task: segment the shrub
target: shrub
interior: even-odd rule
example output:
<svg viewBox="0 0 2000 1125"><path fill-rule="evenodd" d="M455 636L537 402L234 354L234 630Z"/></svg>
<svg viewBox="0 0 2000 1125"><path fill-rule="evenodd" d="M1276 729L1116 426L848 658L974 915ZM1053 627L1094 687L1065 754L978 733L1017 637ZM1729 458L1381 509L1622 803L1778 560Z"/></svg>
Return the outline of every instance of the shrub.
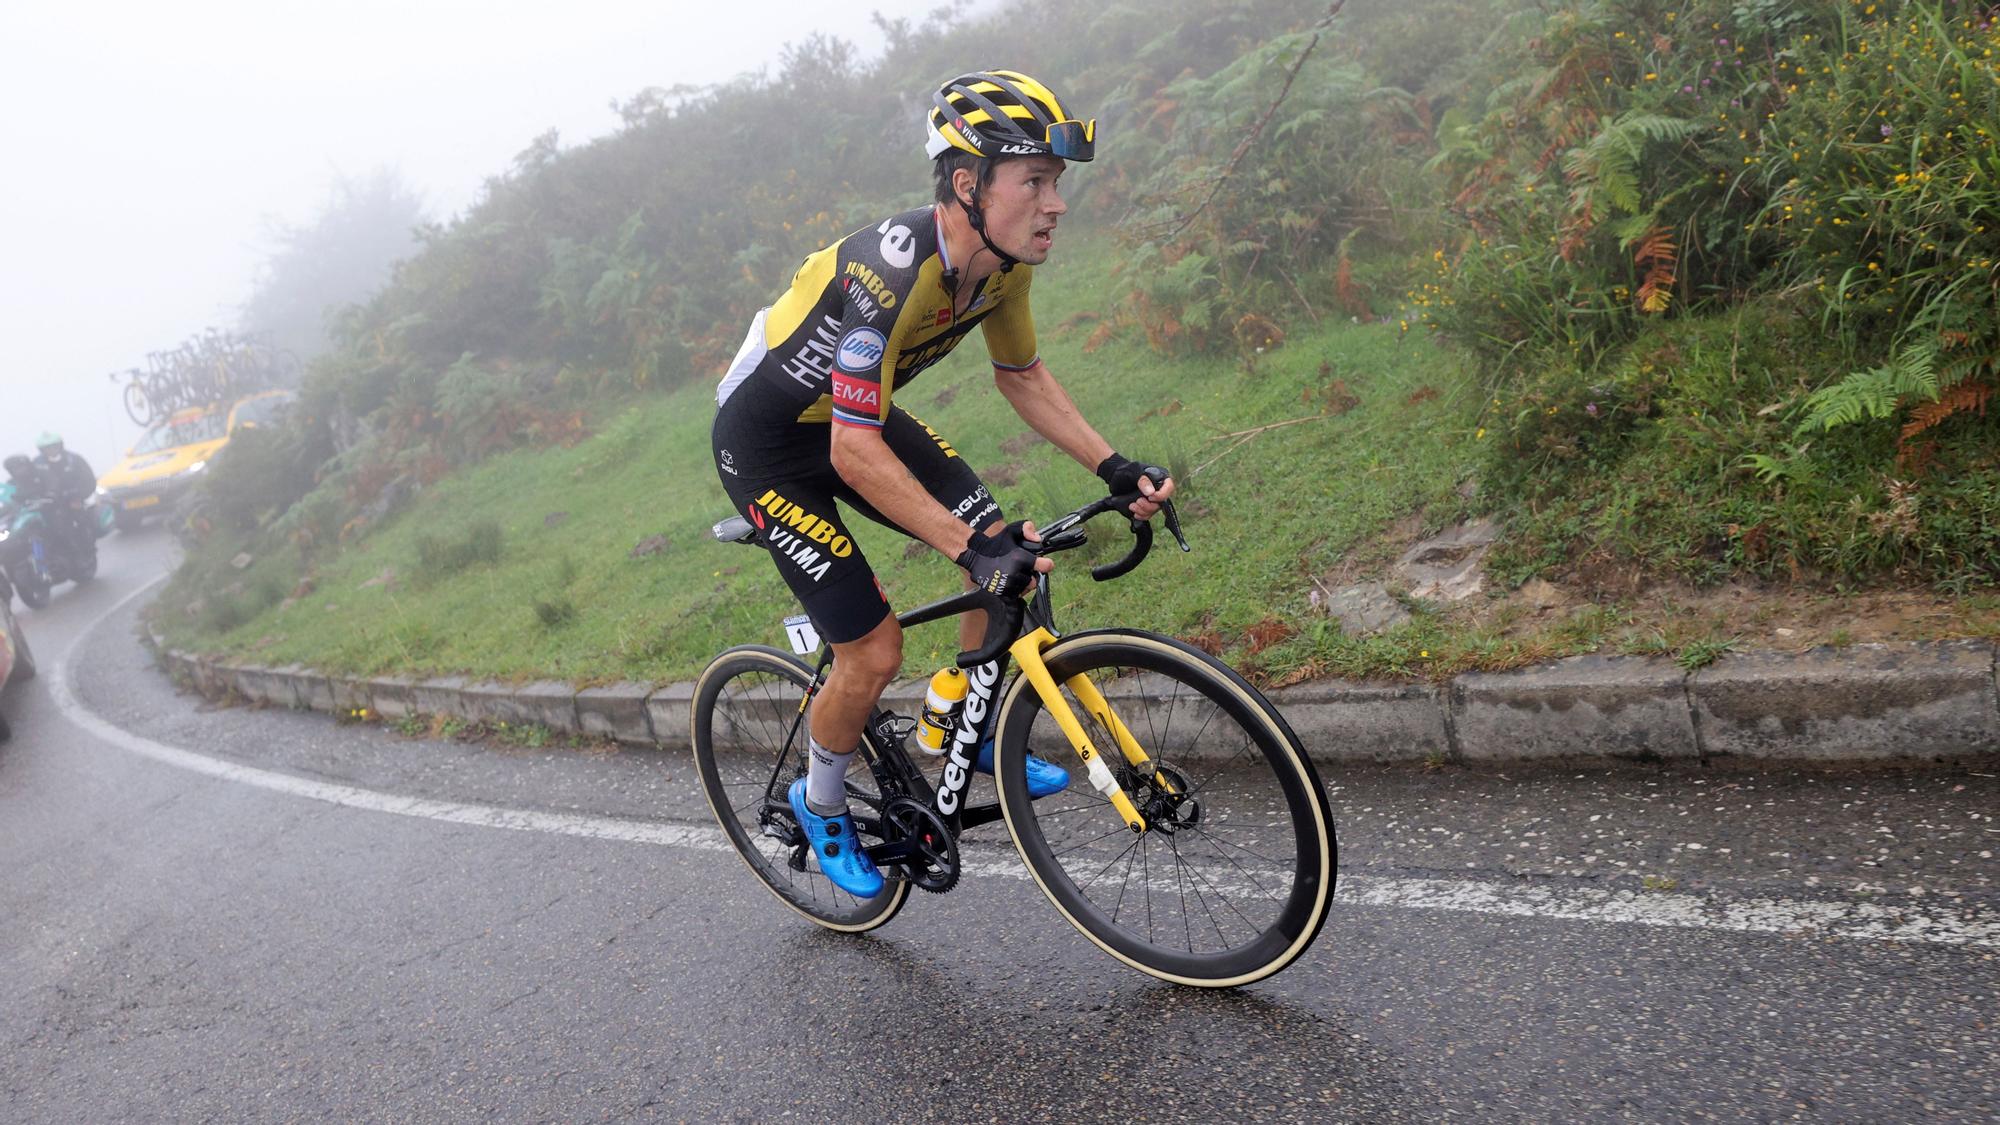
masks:
<svg viewBox="0 0 2000 1125"><path fill-rule="evenodd" d="M1482 115L1446 114L1439 129L1440 153L1431 166L1447 177L1463 227L1458 247L1430 291L1417 290L1419 317L1494 363L1555 349L1587 364L1637 335L1647 318L1736 300L1758 282L1783 247L1776 233L1754 221L1768 202L1771 116L1787 102L1783 71L1799 40L1838 21L1826 6L1781 0L1690 0L1680 4L1585 3L1557 11L1497 63L1515 74L1497 83Z"/></svg>
<svg viewBox="0 0 2000 1125"><path fill-rule="evenodd" d="M1822 296L1826 318L1867 354L1882 354L1885 360L1819 388L1804 402L1801 434L1909 413L1901 432L1904 454L1922 460L1937 452L1930 431L1956 414L1983 411L1995 388L1995 360L2000 351L2000 289L1994 277L2000 249L2000 64L1992 56L2000 41L1992 7L1947 0L1884 5L1873 17L1849 13L1830 34L1802 43L1788 60L1787 102L1770 127L1787 160L1772 160L1766 174L1772 199L1756 222L1784 239L1784 279Z"/></svg>
<svg viewBox="0 0 2000 1125"><path fill-rule="evenodd" d="M240 428L208 467L200 484L203 506L214 523L238 531L249 531L273 519L314 488L319 467L332 453L329 435L318 419L295 412L283 425Z"/></svg>
<svg viewBox="0 0 2000 1125"><path fill-rule="evenodd" d="M435 582L474 566L497 562L502 552L504 535L501 525L491 518L475 520L456 539L424 532L416 538L417 558L415 573L418 582Z"/></svg>

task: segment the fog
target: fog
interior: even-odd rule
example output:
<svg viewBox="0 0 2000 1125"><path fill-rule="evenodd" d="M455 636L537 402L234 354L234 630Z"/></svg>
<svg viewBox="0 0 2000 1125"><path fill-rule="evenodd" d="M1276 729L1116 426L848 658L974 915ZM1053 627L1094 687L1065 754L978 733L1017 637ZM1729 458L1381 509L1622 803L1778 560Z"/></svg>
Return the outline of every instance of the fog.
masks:
<svg viewBox="0 0 2000 1125"><path fill-rule="evenodd" d="M718 6L585 0L560 6L505 0L366 0L334 6L191 0L178 4L12 5L0 41L0 231L0 452L28 451L39 431L55 429L101 473L137 435L107 377L210 326L233 326L277 228L312 221L337 180L389 167L422 196L433 219L455 215L538 134L556 128L565 147L616 129L611 103L649 86L715 83L774 63L784 44L820 30L847 39L875 58L870 12L917 18L936 0L871 0L859 6L764 0Z"/></svg>

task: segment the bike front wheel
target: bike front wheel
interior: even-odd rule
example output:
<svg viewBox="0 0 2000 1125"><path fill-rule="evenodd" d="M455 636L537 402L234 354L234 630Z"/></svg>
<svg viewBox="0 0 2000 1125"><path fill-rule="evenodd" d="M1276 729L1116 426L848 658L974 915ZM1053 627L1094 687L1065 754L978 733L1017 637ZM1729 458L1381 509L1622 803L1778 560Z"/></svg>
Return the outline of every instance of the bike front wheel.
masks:
<svg viewBox="0 0 2000 1125"><path fill-rule="evenodd" d="M745 646L726 651L708 666L697 682L691 709L693 754L706 798L731 844L761 882L786 905L821 926L845 932L866 932L890 921L907 900L909 883L893 878L875 898L859 899L831 884L804 850L786 795L793 780L804 776L809 762L803 704L814 673L789 654L761 646Z"/></svg>
<svg viewBox="0 0 2000 1125"><path fill-rule="evenodd" d="M121 396L125 411L134 423L145 428L152 420L154 411L145 389L140 383L134 381L126 385Z"/></svg>
<svg viewBox="0 0 2000 1125"><path fill-rule="evenodd" d="M1201 987L1231 987L1264 979L1291 964L1309 947L1327 917L1335 885L1337 849L1330 808L1319 778L1292 731L1274 707L1225 663L1169 638L1132 630L1075 634L1046 649L1042 657L1093 746L1148 822L1145 833L1133 833L1107 799L1092 787L1074 748L1025 676L1016 678L1001 704L996 759L997 786L1007 823L1030 874L1061 913L1099 947L1133 968L1170 982ZM1027 752L1064 766L1073 774L1068 789L1037 801L1027 797L1024 763ZM1150 758L1149 768L1133 768L1122 753L1113 726L1122 725Z"/></svg>

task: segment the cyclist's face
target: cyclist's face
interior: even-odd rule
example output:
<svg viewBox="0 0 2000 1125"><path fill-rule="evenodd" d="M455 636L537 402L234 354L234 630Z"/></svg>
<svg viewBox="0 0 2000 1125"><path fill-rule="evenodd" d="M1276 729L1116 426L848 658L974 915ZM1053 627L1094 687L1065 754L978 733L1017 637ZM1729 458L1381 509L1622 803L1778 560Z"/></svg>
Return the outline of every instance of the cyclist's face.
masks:
<svg viewBox="0 0 2000 1125"><path fill-rule="evenodd" d="M994 243L1013 257L1029 265L1041 264L1049 257L1055 226L1067 209L1057 188L1066 163L1055 157L1037 156L1004 161L995 167L992 182L982 194L987 232Z"/></svg>

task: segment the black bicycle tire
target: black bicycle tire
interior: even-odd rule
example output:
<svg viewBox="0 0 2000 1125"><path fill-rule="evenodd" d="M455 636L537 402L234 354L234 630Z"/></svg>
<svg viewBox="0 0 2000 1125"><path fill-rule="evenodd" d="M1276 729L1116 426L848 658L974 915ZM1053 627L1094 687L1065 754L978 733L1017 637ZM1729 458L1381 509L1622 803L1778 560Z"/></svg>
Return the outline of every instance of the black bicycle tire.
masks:
<svg viewBox="0 0 2000 1125"><path fill-rule="evenodd" d="M1140 631L1106 630L1070 635L1042 654L1058 684L1076 673L1114 664L1172 676L1196 690L1241 728L1267 760L1284 795L1296 846L1294 881L1273 922L1255 940L1215 953L1181 952L1141 938L1079 889L1043 834L1034 803L1026 794L1024 762L1030 730L1043 702L1024 677L1017 677L1002 700L997 729L996 781L1009 831L1030 874L1059 912L1097 946L1134 969L1173 983L1206 988L1234 987L1263 980L1293 963L1309 949L1330 914L1338 868L1336 831L1323 785L1294 733L1269 701L1220 660L1173 639ZM1101 742L1097 748L1116 759L1116 748ZM1077 772L1079 764L1072 755L1060 763ZM1087 777L1077 775L1071 785L1088 787Z"/></svg>
<svg viewBox="0 0 2000 1125"><path fill-rule="evenodd" d="M744 674L759 672L789 680L800 694L811 683L812 671L791 655L763 646L738 646L719 655L698 678L690 708L691 740L696 768L706 800L734 850L763 885L786 906L820 926L841 932L861 933L888 923L908 900L909 883L890 879L880 896L860 901L834 888L813 865L804 873L794 872L758 847L754 824L747 828L739 816L741 806L731 800L716 757L715 708L729 682ZM839 907L843 897L854 906Z"/></svg>

